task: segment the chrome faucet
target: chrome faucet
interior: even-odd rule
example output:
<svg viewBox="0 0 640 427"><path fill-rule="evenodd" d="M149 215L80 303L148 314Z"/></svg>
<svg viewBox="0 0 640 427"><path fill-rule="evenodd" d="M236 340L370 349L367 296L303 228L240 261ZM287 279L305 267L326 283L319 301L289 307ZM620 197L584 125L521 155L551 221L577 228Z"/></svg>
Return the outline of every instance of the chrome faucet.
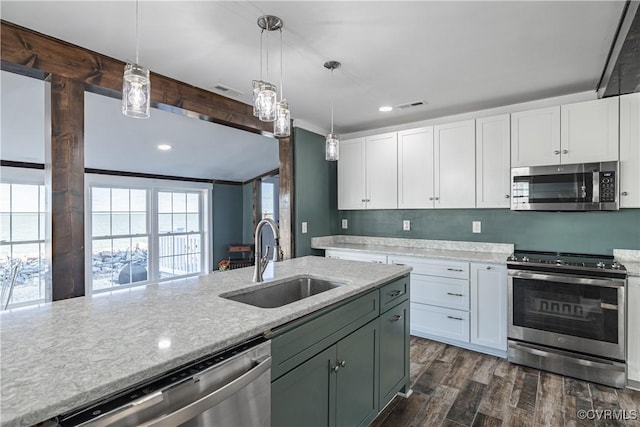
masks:
<svg viewBox="0 0 640 427"><path fill-rule="evenodd" d="M282 261L283 255L279 245L279 230L277 225L274 220L268 218L264 218L257 224L255 232L255 266L253 278L253 282L263 282L263 274L269 262L270 245L266 247L266 254L262 257L261 240L261 236L264 225L269 225L273 233L275 241L275 246L274 248L276 255L275 261Z"/></svg>

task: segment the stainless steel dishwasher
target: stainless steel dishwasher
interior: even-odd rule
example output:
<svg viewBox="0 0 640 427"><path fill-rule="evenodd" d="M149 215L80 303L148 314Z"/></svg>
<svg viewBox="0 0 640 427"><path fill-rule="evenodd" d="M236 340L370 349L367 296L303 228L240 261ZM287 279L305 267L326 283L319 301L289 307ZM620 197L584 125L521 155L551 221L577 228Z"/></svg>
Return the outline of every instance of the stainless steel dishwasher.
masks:
<svg viewBox="0 0 640 427"><path fill-rule="evenodd" d="M59 417L58 422L60 426L111 426L115 427L144 426L173 427L177 426L194 427L198 426L243 427L254 426L269 427L271 423L270 369L271 365L270 342L260 337L219 353L199 360L139 386L73 413Z"/></svg>

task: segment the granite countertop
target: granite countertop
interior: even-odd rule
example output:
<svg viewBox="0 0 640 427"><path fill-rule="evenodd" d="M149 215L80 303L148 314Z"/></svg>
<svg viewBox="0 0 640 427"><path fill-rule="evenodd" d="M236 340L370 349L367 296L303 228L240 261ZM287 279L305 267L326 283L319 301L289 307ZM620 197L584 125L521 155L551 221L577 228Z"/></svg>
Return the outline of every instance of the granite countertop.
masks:
<svg viewBox="0 0 640 427"><path fill-rule="evenodd" d="M613 254L615 259L625 266L626 269L629 276L640 276L640 250L618 249L614 249Z"/></svg>
<svg viewBox="0 0 640 427"><path fill-rule="evenodd" d="M253 268L227 271L39 305L40 306L5 311L0 316L1 426L17 426L32 425L114 393L208 354L216 352L300 317L408 273L409 267L378 264L374 265L319 257L305 257L272 264L265 274L265 281L275 281L304 274L348 282L342 286L279 308L263 309L224 299L218 295L265 284L251 283Z"/></svg>
<svg viewBox="0 0 640 427"><path fill-rule="evenodd" d="M507 257L514 251L514 244L455 241L417 239L389 238L358 236L337 235L312 238L311 246L315 249L330 249L369 252L390 255L423 257L463 261L497 263L506 264Z"/></svg>

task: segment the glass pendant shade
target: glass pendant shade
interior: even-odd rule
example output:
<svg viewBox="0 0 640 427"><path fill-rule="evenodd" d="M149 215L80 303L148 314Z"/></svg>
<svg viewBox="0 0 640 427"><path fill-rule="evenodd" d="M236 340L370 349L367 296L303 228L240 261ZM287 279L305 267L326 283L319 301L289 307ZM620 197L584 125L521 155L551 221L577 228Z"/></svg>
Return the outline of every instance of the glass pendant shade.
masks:
<svg viewBox="0 0 640 427"><path fill-rule="evenodd" d="M339 161L339 139L338 135L333 133L329 133L326 138L325 151L325 160L330 161Z"/></svg>
<svg viewBox="0 0 640 427"><path fill-rule="evenodd" d="M258 95L260 91L261 85L264 82L260 80L253 80L252 82L253 94L253 115L256 117L260 116L259 115L259 107L257 102L258 100Z"/></svg>
<svg viewBox="0 0 640 427"><path fill-rule="evenodd" d="M261 82L260 86L260 90L257 96L256 104L258 111L258 116L261 121L270 122L274 121L276 117L276 102L277 104L276 86L267 82Z"/></svg>
<svg viewBox="0 0 640 427"><path fill-rule="evenodd" d="M133 63L127 63L124 70L122 100L122 111L124 115L135 118L148 118L150 115L150 74L148 69Z"/></svg>
<svg viewBox="0 0 640 427"><path fill-rule="evenodd" d="M277 137L286 137L290 136L290 112L288 103L286 100L282 100L277 102L276 113L276 118L274 124L274 135Z"/></svg>

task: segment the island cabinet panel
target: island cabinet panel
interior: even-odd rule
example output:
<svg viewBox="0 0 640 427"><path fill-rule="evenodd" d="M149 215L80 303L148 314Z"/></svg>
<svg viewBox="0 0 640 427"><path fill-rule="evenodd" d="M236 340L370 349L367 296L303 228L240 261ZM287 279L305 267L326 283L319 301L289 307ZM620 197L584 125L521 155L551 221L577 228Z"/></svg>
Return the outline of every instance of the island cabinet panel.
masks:
<svg viewBox="0 0 640 427"><path fill-rule="evenodd" d="M397 392L409 390L408 275L382 285L337 307L332 307L283 327L272 333L272 426L368 426L375 418L381 409ZM387 304L383 310L379 304L381 292L393 294L384 298Z"/></svg>

